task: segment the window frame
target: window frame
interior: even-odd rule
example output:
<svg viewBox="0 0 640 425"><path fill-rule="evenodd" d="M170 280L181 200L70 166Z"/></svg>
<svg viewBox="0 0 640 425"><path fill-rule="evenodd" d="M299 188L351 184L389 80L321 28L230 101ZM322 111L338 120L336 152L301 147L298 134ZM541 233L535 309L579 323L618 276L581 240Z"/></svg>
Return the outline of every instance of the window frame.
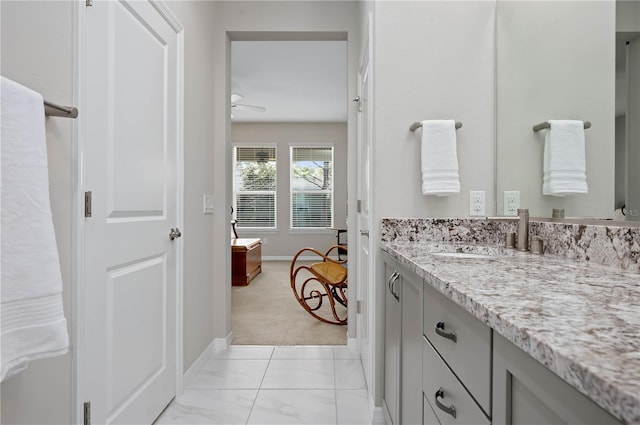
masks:
<svg viewBox="0 0 640 425"><path fill-rule="evenodd" d="M274 198L274 206L273 210L274 218L273 227L243 227L240 225L241 221L238 221L237 230L246 230L255 233L274 233L278 231L278 146L276 143L252 143L250 144L233 144L232 163L232 205L234 209L232 219L237 220L238 210L238 206L237 202L239 193L248 194L273 194ZM237 175L236 173L238 160L237 156L239 147L241 149L275 149L275 159L274 190L264 191L237 191Z"/></svg>
<svg viewBox="0 0 640 425"><path fill-rule="evenodd" d="M335 222L335 143L290 143L289 146L289 233L333 233L332 228L334 228ZM293 185L294 178L293 174L294 156L294 148L331 148L331 190L308 191L294 190ZM331 196L331 203L330 207L331 215L331 221L328 226L308 227L294 227L294 204L293 199L294 193L329 193Z"/></svg>

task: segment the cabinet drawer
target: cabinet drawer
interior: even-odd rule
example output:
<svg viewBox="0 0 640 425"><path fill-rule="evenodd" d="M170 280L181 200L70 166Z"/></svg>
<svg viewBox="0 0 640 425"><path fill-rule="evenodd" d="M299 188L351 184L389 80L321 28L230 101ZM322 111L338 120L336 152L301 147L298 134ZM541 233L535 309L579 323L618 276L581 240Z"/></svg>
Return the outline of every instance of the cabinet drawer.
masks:
<svg viewBox="0 0 640 425"><path fill-rule="evenodd" d="M424 334L444 360L469 390L487 414L491 416L491 342L492 332L490 328L447 298L431 286L424 283L424 315L423 330Z"/></svg>
<svg viewBox="0 0 640 425"><path fill-rule="evenodd" d="M428 342L424 340L423 347L423 391L429 406L424 406L425 412L430 407L441 424L471 424L475 425L490 424L490 422L480 408Z"/></svg>

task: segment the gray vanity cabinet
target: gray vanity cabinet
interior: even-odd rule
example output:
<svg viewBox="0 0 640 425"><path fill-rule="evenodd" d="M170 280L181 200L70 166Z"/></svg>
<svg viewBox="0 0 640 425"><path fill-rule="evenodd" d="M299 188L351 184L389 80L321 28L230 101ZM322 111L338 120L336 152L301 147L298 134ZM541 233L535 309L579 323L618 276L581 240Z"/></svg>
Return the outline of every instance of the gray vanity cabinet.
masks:
<svg viewBox="0 0 640 425"><path fill-rule="evenodd" d="M383 253L385 275L385 321L384 354L384 376L383 399L387 423L395 425L416 425L422 423L422 346L422 280L387 254Z"/></svg>
<svg viewBox="0 0 640 425"><path fill-rule="evenodd" d="M394 425L399 425L400 377L399 371L400 363L401 312L400 299L402 289L400 276L395 263L387 254L383 254L384 258L385 293L384 360L384 376L383 401L387 423Z"/></svg>
<svg viewBox="0 0 640 425"><path fill-rule="evenodd" d="M620 424L619 421L516 346L496 333L494 337L493 360L493 423L498 425L507 424L600 424Z"/></svg>

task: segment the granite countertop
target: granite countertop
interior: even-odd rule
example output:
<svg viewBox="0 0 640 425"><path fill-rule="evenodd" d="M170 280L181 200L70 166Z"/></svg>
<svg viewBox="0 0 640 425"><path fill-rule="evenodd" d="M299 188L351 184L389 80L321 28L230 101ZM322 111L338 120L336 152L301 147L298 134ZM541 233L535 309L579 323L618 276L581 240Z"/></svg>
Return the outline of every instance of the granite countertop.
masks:
<svg viewBox="0 0 640 425"><path fill-rule="evenodd" d="M640 423L640 274L628 272L605 266L574 261L551 255L540 255L509 250L497 246L472 250L498 251L504 255L485 259L441 257L432 253L447 250L451 243L416 242L381 242L381 248L442 293L530 355L624 423Z"/></svg>

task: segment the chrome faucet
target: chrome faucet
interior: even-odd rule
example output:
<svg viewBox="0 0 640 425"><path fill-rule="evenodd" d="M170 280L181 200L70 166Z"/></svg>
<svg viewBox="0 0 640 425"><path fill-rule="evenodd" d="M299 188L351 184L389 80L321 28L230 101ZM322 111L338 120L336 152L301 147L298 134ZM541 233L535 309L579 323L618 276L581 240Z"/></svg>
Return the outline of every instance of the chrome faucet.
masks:
<svg viewBox="0 0 640 425"><path fill-rule="evenodd" d="M521 251L529 251L529 209L518 209L517 244L516 248Z"/></svg>
<svg viewBox="0 0 640 425"><path fill-rule="evenodd" d="M487 217L487 221L518 221L517 226L516 241L517 239L516 249L520 251L529 251L529 209L518 209L518 217Z"/></svg>

